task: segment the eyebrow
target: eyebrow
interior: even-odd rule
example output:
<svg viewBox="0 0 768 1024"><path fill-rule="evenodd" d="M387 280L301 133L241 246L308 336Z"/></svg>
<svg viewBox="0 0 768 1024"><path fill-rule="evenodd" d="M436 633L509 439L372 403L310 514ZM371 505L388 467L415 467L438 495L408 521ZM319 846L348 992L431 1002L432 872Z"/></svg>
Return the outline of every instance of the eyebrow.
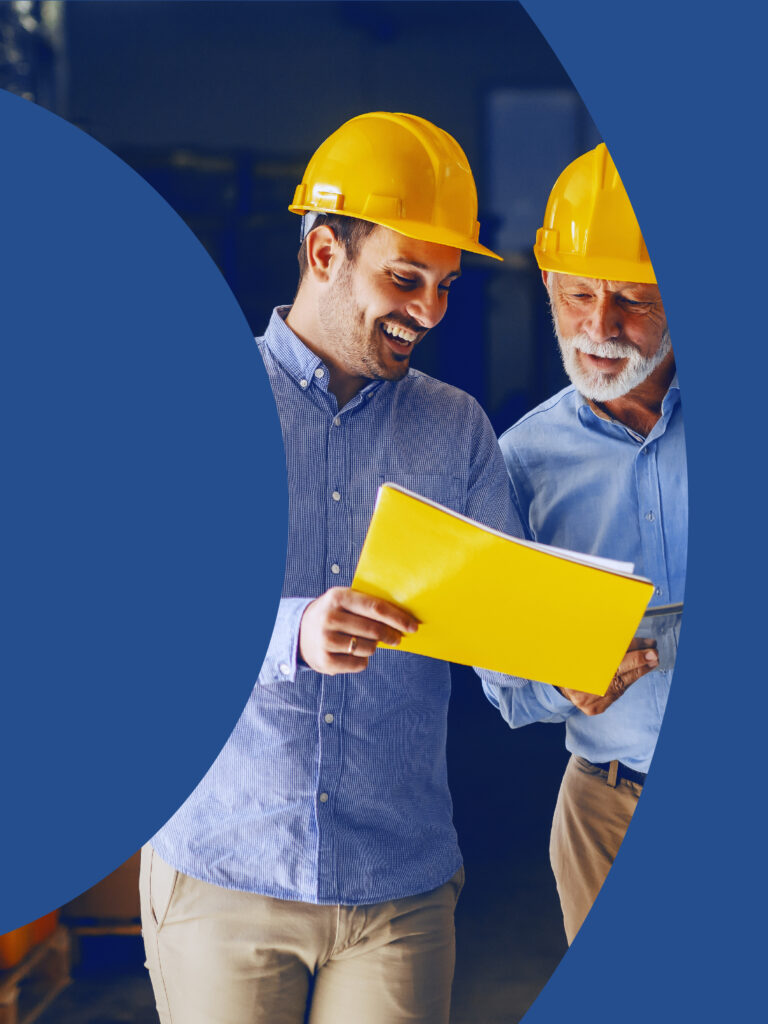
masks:
<svg viewBox="0 0 768 1024"><path fill-rule="evenodd" d="M392 264L400 264L422 270L428 271L432 269L429 265L422 262L401 257L392 260ZM455 279L461 276L461 270L457 269L446 274L443 280L450 278Z"/></svg>

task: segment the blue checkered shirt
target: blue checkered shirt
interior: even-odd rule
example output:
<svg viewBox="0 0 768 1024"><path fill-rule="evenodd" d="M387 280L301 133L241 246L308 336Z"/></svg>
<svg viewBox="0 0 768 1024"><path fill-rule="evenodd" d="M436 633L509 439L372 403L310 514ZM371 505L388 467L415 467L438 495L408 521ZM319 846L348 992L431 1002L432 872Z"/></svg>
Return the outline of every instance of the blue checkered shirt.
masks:
<svg viewBox="0 0 768 1024"><path fill-rule="evenodd" d="M380 483L390 480L504 532L523 534L511 497L508 477L493 430L474 398L413 369L399 382L371 381L341 411L328 387L328 367L287 328L283 309L275 311L259 344L278 407L286 451L290 506L289 543L282 602L266 659L243 714L220 756L188 800L151 842L161 857L186 874L224 887L317 904L369 904L426 892L446 882L461 865L447 781L445 749L450 672L446 662L379 648L363 673L325 676L297 660L298 625L308 602L332 586L350 585Z"/></svg>

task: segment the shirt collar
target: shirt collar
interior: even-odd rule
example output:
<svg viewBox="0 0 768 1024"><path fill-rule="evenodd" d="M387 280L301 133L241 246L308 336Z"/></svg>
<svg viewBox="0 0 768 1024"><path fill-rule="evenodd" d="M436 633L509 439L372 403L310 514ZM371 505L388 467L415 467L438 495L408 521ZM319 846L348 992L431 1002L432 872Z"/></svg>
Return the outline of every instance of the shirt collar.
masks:
<svg viewBox="0 0 768 1024"><path fill-rule="evenodd" d="M285 318L290 311L291 305L274 307L264 338L265 343L280 364L302 389L307 390L313 384L328 392L329 372L323 360L306 346L285 322ZM378 388L385 382L378 380L371 380L346 407L352 408Z"/></svg>
<svg viewBox="0 0 768 1024"><path fill-rule="evenodd" d="M324 370L323 378L327 381L327 369L320 358L305 345L284 321L290 310L291 306L279 306L274 309L264 335L265 344L288 374L300 384L304 381L303 387L316 380L315 371L321 368Z"/></svg>
<svg viewBox="0 0 768 1024"><path fill-rule="evenodd" d="M678 375L676 371L667 393L664 398L662 404L662 416L670 414L675 407L680 401L680 388L678 380Z"/></svg>
<svg viewBox="0 0 768 1024"><path fill-rule="evenodd" d="M661 424L666 424L673 411L680 401L680 389L677 370L662 401L662 409L661 418L654 428L649 437L656 435ZM623 427L620 421L605 418L597 414L588 401L574 385L572 385L576 398L579 418L584 423L596 421L607 426L613 424Z"/></svg>

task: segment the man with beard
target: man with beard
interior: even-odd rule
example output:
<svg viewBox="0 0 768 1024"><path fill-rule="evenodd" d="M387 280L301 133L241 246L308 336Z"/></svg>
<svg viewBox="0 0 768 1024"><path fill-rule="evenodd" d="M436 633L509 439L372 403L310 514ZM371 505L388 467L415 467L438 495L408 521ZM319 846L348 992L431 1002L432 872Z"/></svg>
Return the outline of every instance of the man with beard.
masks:
<svg viewBox="0 0 768 1024"><path fill-rule="evenodd" d="M606 146L600 145L568 166L553 187L534 251L546 287L563 363L573 384L527 414L499 440L528 535L539 542L635 563L635 571L655 582L654 605L682 602L687 540L687 483L682 414L673 352L661 297L636 218ZM604 698L529 682L519 689L484 680L485 692L513 728L537 721L566 723L566 746L571 753L554 814L550 851L569 944L582 924L614 860L643 787L667 700L678 635L674 631L659 649L646 651L650 668L660 667L627 689L627 678L616 680Z"/></svg>
<svg viewBox="0 0 768 1024"><path fill-rule="evenodd" d="M277 622L258 682L228 743L198 788L142 853L142 904L147 956L161 1019L189 1024L301 1024L447 1022L454 957L453 913L463 878L447 783L445 746L450 677L446 663L386 649L419 624L402 609L349 589L380 483L391 480L504 532L521 533L501 452L488 420L472 397L408 368L413 349L443 317L463 250L493 256L478 240L476 191L467 159L453 138L421 117L378 112L354 118L331 135L312 158L290 209L304 216L299 288L292 307L277 308L259 343L280 414L286 452L290 505L287 568Z"/></svg>

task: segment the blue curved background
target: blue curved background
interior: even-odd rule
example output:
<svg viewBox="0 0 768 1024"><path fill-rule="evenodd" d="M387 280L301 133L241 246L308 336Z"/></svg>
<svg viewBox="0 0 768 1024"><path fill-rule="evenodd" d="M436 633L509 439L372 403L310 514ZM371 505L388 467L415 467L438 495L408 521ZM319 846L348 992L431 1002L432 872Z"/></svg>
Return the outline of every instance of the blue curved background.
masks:
<svg viewBox="0 0 768 1024"><path fill-rule="evenodd" d="M162 199L114 155L66 122L17 97L0 92L3 156L0 162L2 322L0 353L0 478L2 482L2 813L0 934L63 903L113 869L166 819L200 778L231 731L259 669L274 619L284 565L287 506L283 450L274 403L255 342L230 291L198 241Z"/></svg>
<svg viewBox="0 0 768 1024"><path fill-rule="evenodd" d="M741 1L722 8L650 2L635 6L587 0L526 0L525 6L557 53L612 149L639 215L659 274L680 363L689 446L691 502L690 571L683 645L668 713L645 796L613 873L577 940L525 1021L604 1021L751 1020L764 1000L761 987L764 903L761 771L765 728L762 696L763 558L761 386L764 379L762 324L754 312L762 286L764 211L763 13ZM192 667L189 689L175 684L167 707L155 706L169 673L145 685L142 670L118 686L101 670L84 693L54 651L49 676L25 674L25 651L37 650L45 622L40 625L17 643L18 677L4 670L2 776L8 790L19 785L19 802L5 808L4 825L10 839L0 930L13 926L12 906L44 911L91 883L136 846L187 787L185 757L196 757L202 771L218 742L191 721L198 709L223 739L249 688L249 664L238 681L222 673L215 681L217 701ZM233 380L222 365L222 393L234 388L231 415L271 417L271 399L236 409L240 388L261 388L260 371L245 328L215 272L188 238L213 299L196 293L198 276L151 252L160 218L173 216L158 203L148 238L130 242L161 286L175 278L176 310L194 353L196 328L218 340L212 375L225 357L243 378ZM70 352L78 352L54 301L56 272L66 275L59 298L88 295L78 313L101 301L112 245L93 255L92 282L70 265L81 227L68 220L58 197L47 212L68 229L42 288L45 248L29 244L21 266L4 244L19 208L8 202L2 252L5 296L27 287L15 319L18 326L50 313L40 352L55 354L65 336ZM269 423L252 456L259 476L238 481L250 487L266 537L282 527L268 519L284 497L265 460L280 447L269 443ZM251 618L242 600L257 602L246 583L269 577L269 557L244 527L242 593L231 608L245 612L247 629L272 620L272 610ZM25 174L42 174L56 149L39 144L6 193L25 203ZM41 832L56 837L64 872L78 872L64 892L39 888L60 870L38 845ZM105 291L107 326L97 336L141 345L134 318L125 332ZM4 452L24 421L11 416L14 388L3 375ZM7 133L0 182L32 135ZM53 386L45 400L54 415L49 436L60 430L64 411ZM72 593L65 586L56 603L65 624L72 624ZM74 394L87 395L91 362L86 360L83 388L52 362ZM116 778L94 779L97 764L114 754ZM66 735L36 727L66 710ZM22 336L7 308L5 338ZM15 480L4 467L4 512ZM93 847L92 870L82 862L84 836ZM66 812L50 818L50 806L67 804ZM17 475L16 494L33 483ZM142 268L133 262L125 289ZM51 497L40 489L37 493L41 509ZM20 393L17 409L34 408ZM438 25L447 5L435 4ZM31 590L35 577L18 572ZM413 102L432 102L413 92Z"/></svg>
<svg viewBox="0 0 768 1024"><path fill-rule="evenodd" d="M764 623L762 401L766 364L762 325L754 315L765 264L764 144L760 40L764 39L764 13L751 5L630 4L525 0L524 5L569 73L614 156L639 217L656 268L679 361L688 441L691 526L683 642L666 718L645 793L611 875L575 943L525 1018L527 1024L567 1019L597 1023L751 1020L764 1000L762 985L765 888L761 782L765 731L761 645Z"/></svg>

